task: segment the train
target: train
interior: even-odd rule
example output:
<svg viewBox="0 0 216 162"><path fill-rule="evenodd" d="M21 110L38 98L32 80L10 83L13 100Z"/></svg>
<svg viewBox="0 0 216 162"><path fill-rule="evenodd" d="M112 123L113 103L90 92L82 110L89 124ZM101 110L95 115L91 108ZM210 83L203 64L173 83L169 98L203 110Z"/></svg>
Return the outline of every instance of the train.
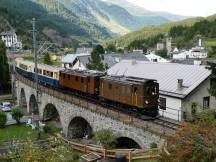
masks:
<svg viewBox="0 0 216 162"><path fill-rule="evenodd" d="M98 103L111 105L115 108L120 108L124 111L137 112L141 115L145 115L153 117L157 117L159 110L159 85L156 80L133 77L117 76L112 76L106 75L106 73L93 70L75 70L62 68L43 64L38 64L37 70L38 82L43 85L62 90L69 91L82 96L86 96L90 98L94 98ZM35 64L32 62L24 60L19 58L20 59L16 59L16 66L15 68L17 73L29 79L34 80L36 76L35 73Z"/></svg>

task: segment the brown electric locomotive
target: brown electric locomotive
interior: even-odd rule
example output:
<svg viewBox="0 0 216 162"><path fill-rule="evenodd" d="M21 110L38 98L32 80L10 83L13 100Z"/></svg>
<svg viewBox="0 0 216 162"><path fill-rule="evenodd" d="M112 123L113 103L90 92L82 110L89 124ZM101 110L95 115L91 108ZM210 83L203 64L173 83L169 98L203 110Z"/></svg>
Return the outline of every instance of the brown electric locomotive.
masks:
<svg viewBox="0 0 216 162"><path fill-rule="evenodd" d="M101 78L100 79L100 97L104 99L105 100L123 104L136 109L141 112L152 116L156 116L158 113L158 107L159 89L159 85L155 80L138 78L132 77L107 76L106 76Z"/></svg>
<svg viewBox="0 0 216 162"><path fill-rule="evenodd" d="M159 89L159 85L155 80L138 78L134 77L112 76L105 76L102 72L88 70L84 71L73 70L69 69L64 70L60 71L59 81L59 85L63 88L68 88L79 93L79 94L83 94L89 96L94 96L101 102L109 104L117 105L122 108L126 109L135 110L143 114L154 116L158 116L158 107Z"/></svg>
<svg viewBox="0 0 216 162"><path fill-rule="evenodd" d="M91 95L98 95L99 93L99 91L100 77L104 75L103 73L96 71L89 71L91 70L82 71L66 69L61 71L60 70L59 84L63 87L69 88L84 93Z"/></svg>

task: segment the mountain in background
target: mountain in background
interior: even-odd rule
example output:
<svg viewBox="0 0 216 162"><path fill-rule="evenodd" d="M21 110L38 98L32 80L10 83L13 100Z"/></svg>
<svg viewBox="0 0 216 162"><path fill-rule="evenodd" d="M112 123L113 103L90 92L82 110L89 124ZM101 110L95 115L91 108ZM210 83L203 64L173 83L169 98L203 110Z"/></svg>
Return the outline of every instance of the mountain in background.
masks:
<svg viewBox="0 0 216 162"><path fill-rule="evenodd" d="M172 21L169 19L161 16L149 15L142 16L134 14L120 4L114 4L109 2L105 2L101 0L0 0L0 32L13 28L15 29L22 38L24 44L30 46L31 40L31 21L34 16L37 20L38 36L38 40L48 40L52 42L55 42L62 46L76 46L81 43L86 42L89 44L94 43L100 43L106 39L120 35L123 35L147 25L166 23ZM141 9L133 7L134 11L141 12ZM143 13L148 11L142 10Z"/></svg>
<svg viewBox="0 0 216 162"><path fill-rule="evenodd" d="M143 40L159 35L159 34L168 35L169 30L173 27L176 26L180 25L185 26L191 26L198 22L202 20L204 20L204 18L200 17L195 17L197 18L192 18L175 22L168 23L159 25L151 26L147 26L139 30L132 32L120 37L107 41L107 44L114 44L118 47L121 48L128 47L132 42L137 41Z"/></svg>
<svg viewBox="0 0 216 162"><path fill-rule="evenodd" d="M88 21L80 16L74 14L69 10L62 4L59 5L59 11L56 3L50 3L54 1L42 0L33 0L35 1L27 0L0 0L0 32L8 30L15 29L18 35L21 36L23 43L29 47L31 47L32 38L32 34L30 30L32 29L32 19L34 16L37 20L36 24L37 30L37 39L41 41L46 40L57 43L62 46L68 46L72 47L75 46L81 42L100 42L105 39L110 38L112 35L106 28L97 24L98 23Z"/></svg>
<svg viewBox="0 0 216 162"><path fill-rule="evenodd" d="M138 6L134 4L129 2L126 0L103 0L106 1L108 3L114 4L120 6L124 8L131 14L135 16L144 17L151 17L153 20L154 18L157 19L162 18L167 20L170 21L177 21L182 20L190 17L188 16L183 16L170 13L166 12L154 11L156 12L150 11L148 10ZM158 21L157 24L160 24L160 21ZM150 25L155 25L153 24L152 24Z"/></svg>

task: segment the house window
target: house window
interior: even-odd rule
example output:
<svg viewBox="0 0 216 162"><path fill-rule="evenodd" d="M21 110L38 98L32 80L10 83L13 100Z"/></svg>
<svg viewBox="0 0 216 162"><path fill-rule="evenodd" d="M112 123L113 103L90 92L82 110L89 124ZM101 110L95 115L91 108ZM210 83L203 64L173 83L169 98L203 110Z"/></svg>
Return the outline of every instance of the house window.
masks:
<svg viewBox="0 0 216 162"><path fill-rule="evenodd" d="M65 74L63 74L63 79L65 79Z"/></svg>
<svg viewBox="0 0 216 162"><path fill-rule="evenodd" d="M68 75L68 80L70 80L70 75Z"/></svg>
<svg viewBox="0 0 216 162"><path fill-rule="evenodd" d="M81 78L81 83L84 83L84 78Z"/></svg>
<svg viewBox="0 0 216 162"><path fill-rule="evenodd" d="M166 98L161 97L159 98L160 102L160 109L166 110Z"/></svg>
<svg viewBox="0 0 216 162"><path fill-rule="evenodd" d="M87 79L89 84L90 81L90 78Z"/></svg>
<svg viewBox="0 0 216 162"><path fill-rule="evenodd" d="M111 90L112 90L112 84L110 82L108 85L108 89Z"/></svg>
<svg viewBox="0 0 216 162"><path fill-rule="evenodd" d="M210 104L210 97L208 96L206 97L204 97L203 100L203 108L209 108Z"/></svg>

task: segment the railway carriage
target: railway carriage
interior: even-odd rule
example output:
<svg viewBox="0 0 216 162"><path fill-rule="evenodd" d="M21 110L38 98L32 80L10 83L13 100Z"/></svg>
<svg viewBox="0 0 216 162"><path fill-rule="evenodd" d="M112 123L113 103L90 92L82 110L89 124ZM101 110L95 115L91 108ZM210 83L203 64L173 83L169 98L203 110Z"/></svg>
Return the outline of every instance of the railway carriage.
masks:
<svg viewBox="0 0 216 162"><path fill-rule="evenodd" d="M105 76L105 74L101 72L89 70L79 71L78 70L66 69L56 67L42 64L38 64L37 72L38 78L39 83L54 88L65 91L67 94L68 91L79 94L84 95L89 97L89 99L93 97L95 99L100 103L104 103L113 106L118 105L118 107L114 107L125 111L125 109L140 112L140 114L144 114L149 115L154 117L158 115L159 84L155 80L139 78L132 77L114 76ZM35 71L35 63L21 59L16 59L16 72L32 80L34 80L36 76Z"/></svg>
<svg viewBox="0 0 216 162"><path fill-rule="evenodd" d="M134 108L138 111L152 116L156 116L158 113L158 108L159 86L157 82L155 80L138 78L132 77L110 76L106 76L101 78L100 83L100 97L104 99L105 100L122 104L126 105L130 108Z"/></svg>
<svg viewBox="0 0 216 162"><path fill-rule="evenodd" d="M46 85L54 87L58 87L59 85L59 71L63 69L64 68L60 68L53 66L42 64L38 64L37 70L38 80L38 81L44 85ZM34 79L36 78L35 69L35 65L33 62L22 60L24 59L16 59L16 71L20 74L24 76L29 78Z"/></svg>
<svg viewBox="0 0 216 162"><path fill-rule="evenodd" d="M67 69L60 71L60 77L59 82L62 87L64 87L79 91L80 92L85 93L91 95L95 95L95 96L99 94L99 91L100 77L104 75L103 73L96 71L89 70L81 71L74 70L70 69Z"/></svg>

